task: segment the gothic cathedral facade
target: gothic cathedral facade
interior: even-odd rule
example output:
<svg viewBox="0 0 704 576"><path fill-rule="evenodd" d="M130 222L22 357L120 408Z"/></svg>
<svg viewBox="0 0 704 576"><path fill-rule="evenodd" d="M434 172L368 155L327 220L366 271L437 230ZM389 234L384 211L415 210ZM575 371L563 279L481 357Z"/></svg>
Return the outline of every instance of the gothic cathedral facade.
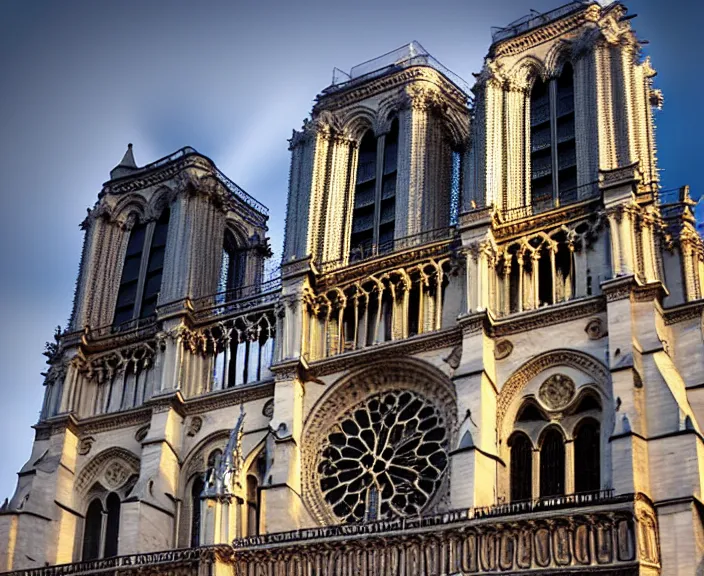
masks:
<svg viewBox="0 0 704 576"><path fill-rule="evenodd" d="M693 576L704 573L704 245L696 231L688 189L664 191L658 181L653 112L663 102L624 5L579 0L545 14L533 14L497 31L472 90L415 43L354 68L319 94L310 117L290 139L291 163L284 246L279 276L266 274L268 210L191 147L139 168L129 148L83 223L85 238L70 325L47 348L46 393L30 457L19 472L16 492L0 511L0 569L24 576L147 573L202 576L445 575L499 573Z"/></svg>

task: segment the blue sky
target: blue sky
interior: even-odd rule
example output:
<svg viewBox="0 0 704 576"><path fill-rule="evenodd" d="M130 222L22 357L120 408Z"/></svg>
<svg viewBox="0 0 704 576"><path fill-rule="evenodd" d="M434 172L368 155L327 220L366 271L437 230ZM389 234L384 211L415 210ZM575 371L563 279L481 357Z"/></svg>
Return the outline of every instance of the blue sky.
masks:
<svg viewBox="0 0 704 576"><path fill-rule="evenodd" d="M310 110L314 96L330 82L333 66L344 69L415 40L468 82L479 69L490 42L490 26L506 24L533 9L544 11L560 5L552 0L435 0L358 0L346 4L319 0L240 2L229 0L199 3L161 0L81 1L4 0L0 22L0 276L0 384L2 415L0 422L0 500L14 492L17 471L29 455L42 395L43 347L58 323L64 326L70 310L82 239L79 224L130 141L138 163L145 164L188 144L212 158L234 181L271 208L271 243L279 256L283 230L289 159L286 140ZM627 3L639 17L633 22L659 73L656 84L665 94L665 109L657 115L659 158L665 188L689 183L697 196L703 189L700 137L704 129L699 98L703 87L699 40L704 13L701 2L681 0L636 0Z"/></svg>

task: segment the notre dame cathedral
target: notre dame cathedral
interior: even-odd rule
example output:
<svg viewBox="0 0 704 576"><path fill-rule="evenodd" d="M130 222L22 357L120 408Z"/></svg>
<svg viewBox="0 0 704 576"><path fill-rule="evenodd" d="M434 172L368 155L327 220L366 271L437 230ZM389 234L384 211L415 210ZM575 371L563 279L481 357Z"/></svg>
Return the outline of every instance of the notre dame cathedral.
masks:
<svg viewBox="0 0 704 576"><path fill-rule="evenodd" d="M85 238L70 324L48 347L45 397L31 455L18 475L17 490L0 512L0 568L17 576L132 575L207 576L418 576L482 574L571 574L691 576L704 573L704 244L696 230L688 188L664 190L659 186L652 110L663 102L624 5L578 0L545 14L532 14L496 31L482 70L471 89L415 43L341 73L318 96L309 119L293 134L285 238L279 276L264 272L271 253L267 236L267 209L224 175L209 158L189 147L139 168L130 148L105 184L83 223Z"/></svg>

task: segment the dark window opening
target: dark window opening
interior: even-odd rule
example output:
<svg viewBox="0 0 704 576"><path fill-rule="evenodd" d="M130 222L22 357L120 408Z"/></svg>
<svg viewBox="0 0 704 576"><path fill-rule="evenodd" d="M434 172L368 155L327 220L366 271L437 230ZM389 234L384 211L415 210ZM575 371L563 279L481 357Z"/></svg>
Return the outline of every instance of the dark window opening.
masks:
<svg viewBox="0 0 704 576"><path fill-rule="evenodd" d="M382 313L384 333L384 341L388 341L392 340L393 304L393 299L390 293L385 292L382 298Z"/></svg>
<svg viewBox="0 0 704 576"><path fill-rule="evenodd" d="M203 479L199 475L194 479L191 492L192 513L191 520L191 547L196 547L200 545L201 517L201 497L204 487Z"/></svg>
<svg viewBox="0 0 704 576"><path fill-rule="evenodd" d="M110 493L106 500L107 513L105 538L104 557L109 558L117 555L118 553L120 514L121 503L118 495L114 493Z"/></svg>
<svg viewBox="0 0 704 576"><path fill-rule="evenodd" d="M260 497L259 485L257 479L250 475L247 478L247 536L254 536L259 534L259 519Z"/></svg>
<svg viewBox="0 0 704 576"><path fill-rule="evenodd" d="M574 293L573 254L569 247L565 242L560 242L555 257L555 276L557 292L557 297L558 301L565 301L571 299Z"/></svg>
<svg viewBox="0 0 704 576"><path fill-rule="evenodd" d="M565 488L565 450L563 437L555 428L551 428L546 433L543 440L540 455L540 497L546 497L563 495Z"/></svg>
<svg viewBox="0 0 704 576"><path fill-rule="evenodd" d="M153 231L144 285L143 295L140 313L140 318L145 318L155 313L160 290L163 270L170 211L165 209L156 224Z"/></svg>
<svg viewBox="0 0 704 576"><path fill-rule="evenodd" d="M576 414L587 411L592 410L601 411L601 405L599 401L596 397L591 394L586 394L580 401L574 413Z"/></svg>
<svg viewBox="0 0 704 576"><path fill-rule="evenodd" d="M553 281L552 260L549 248L543 248L541 251L538 267L538 296L540 305L553 304Z"/></svg>
<svg viewBox="0 0 704 576"><path fill-rule="evenodd" d="M583 492L598 491L600 488L600 428L599 423L592 419L588 419L581 422L578 426L575 438L575 444L574 448L575 456L575 492Z"/></svg>
<svg viewBox="0 0 704 576"><path fill-rule="evenodd" d="M528 500L532 498L532 446L530 441L526 435L521 433L516 433L510 441L510 463L511 501L515 501Z"/></svg>
<svg viewBox="0 0 704 576"><path fill-rule="evenodd" d="M520 422L548 421L544 414L542 413L536 405L532 403L528 403L520 410L517 417L517 421Z"/></svg>
<svg viewBox="0 0 704 576"><path fill-rule="evenodd" d="M374 238L374 224L376 197L376 174L377 140L372 131L368 130L363 137L360 144L358 155L355 196L352 223L351 250L351 257L363 258L371 251Z"/></svg>
<svg viewBox="0 0 704 576"><path fill-rule="evenodd" d="M419 334L421 330L421 312L420 307L422 286L420 281L415 281L412 285L409 295L408 302L408 336Z"/></svg>
<svg viewBox="0 0 704 576"><path fill-rule="evenodd" d="M113 325L119 325L137 318L146 318L155 314L161 286L165 256L170 211L167 207L154 224L138 223L131 230L125 254L113 321Z"/></svg>
<svg viewBox="0 0 704 576"><path fill-rule="evenodd" d="M85 518L82 557L83 561L98 559L100 556L100 543L102 528L102 505L99 499L94 499L89 506Z"/></svg>
<svg viewBox="0 0 704 576"><path fill-rule="evenodd" d="M367 324L366 345L369 346L374 344L376 336L376 330L378 321L379 309L378 294L370 294L368 305Z"/></svg>
<svg viewBox="0 0 704 576"><path fill-rule="evenodd" d="M350 300L343 313L343 328L342 332L344 337L344 350L352 350L355 346L356 308L353 301Z"/></svg>
<svg viewBox="0 0 704 576"><path fill-rule="evenodd" d="M233 291L243 287L245 283L246 269L246 250L238 244L234 235L230 230L226 230L223 245L223 255L220 280L219 285L218 292ZM230 299L239 297L235 292Z"/></svg>
<svg viewBox="0 0 704 576"><path fill-rule="evenodd" d="M511 259L511 265L509 283L509 287L510 291L509 296L509 302L510 312L513 313L518 312L522 296L521 291L522 285L520 281L520 268L518 258L523 257L517 254L516 257Z"/></svg>

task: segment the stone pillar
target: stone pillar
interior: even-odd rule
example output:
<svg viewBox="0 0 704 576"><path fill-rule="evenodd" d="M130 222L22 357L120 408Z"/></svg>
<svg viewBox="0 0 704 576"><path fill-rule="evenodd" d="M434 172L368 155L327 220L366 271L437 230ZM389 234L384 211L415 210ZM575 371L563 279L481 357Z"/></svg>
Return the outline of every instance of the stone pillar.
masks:
<svg viewBox="0 0 704 576"><path fill-rule="evenodd" d="M622 214L619 208L617 207L607 211L607 215L609 224L609 235L611 248L612 279L624 274L622 263L621 237L620 226L622 218Z"/></svg>
<svg viewBox="0 0 704 576"><path fill-rule="evenodd" d="M350 165L352 146L349 140L336 135L330 139L330 158L328 188L325 198L325 214L323 224L323 236L320 240L321 262L336 261L347 257L349 250L351 218L354 199L351 190L351 180Z"/></svg>
<svg viewBox="0 0 704 576"><path fill-rule="evenodd" d="M504 94L504 112L506 120L506 145L505 149L506 161L506 200L505 204L507 209L516 208L527 204L526 195L527 182L526 177L527 173L526 166L530 148L525 147L530 138L528 122L526 115L526 91L524 87L509 83L508 89ZM528 138L526 138L526 130L528 130Z"/></svg>
<svg viewBox="0 0 704 576"><path fill-rule="evenodd" d="M450 466L451 508L466 508L491 505L495 503L497 467L496 444L496 392L493 380L493 359L491 342L482 329L486 313L475 313L459 318L463 331L462 358L453 378L457 390L459 425L458 433L459 447L451 453Z"/></svg>
<svg viewBox="0 0 704 576"><path fill-rule="evenodd" d="M314 525L301 499L301 450L303 419L303 403L304 393L303 384L297 377L297 363L291 362L274 368L277 377L274 399L274 413L270 426L274 430L273 455L273 464L270 471L270 481L261 488L260 530L264 533L291 530Z"/></svg>

